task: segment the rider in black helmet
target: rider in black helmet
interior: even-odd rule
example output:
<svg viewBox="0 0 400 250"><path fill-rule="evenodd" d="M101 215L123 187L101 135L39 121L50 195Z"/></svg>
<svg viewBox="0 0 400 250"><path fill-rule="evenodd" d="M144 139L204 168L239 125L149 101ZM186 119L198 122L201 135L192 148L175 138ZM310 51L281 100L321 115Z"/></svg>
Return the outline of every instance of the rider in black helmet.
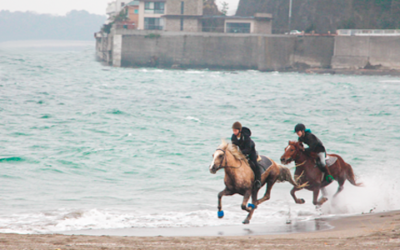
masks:
<svg viewBox="0 0 400 250"><path fill-rule="evenodd" d="M329 183L333 181L334 179L331 174L329 168L327 167L325 157L326 159L326 152L325 148L320 140L313 134L312 134L310 129L306 129L305 125L300 123L295 126L295 133L299 136L298 141L307 144L309 147L304 150L308 153L312 152L316 153L318 155L319 161L321 165L321 171L326 172L327 174L326 179Z"/></svg>
<svg viewBox="0 0 400 250"><path fill-rule="evenodd" d="M239 122L235 122L232 127L233 133L231 138L232 144L234 144L238 146L243 154L247 156L253 164L250 164L255 176L255 181L254 185L258 190L261 186L261 175L260 170L258 166L257 159L258 155L255 149L255 143L251 140L250 135L251 137L251 131L247 128L242 126Z"/></svg>

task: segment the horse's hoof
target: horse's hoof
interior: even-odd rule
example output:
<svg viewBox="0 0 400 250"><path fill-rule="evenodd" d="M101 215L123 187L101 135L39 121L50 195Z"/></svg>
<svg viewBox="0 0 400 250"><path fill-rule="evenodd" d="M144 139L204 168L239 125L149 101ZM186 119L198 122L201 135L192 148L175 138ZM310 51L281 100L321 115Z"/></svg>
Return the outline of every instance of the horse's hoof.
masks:
<svg viewBox="0 0 400 250"><path fill-rule="evenodd" d="M300 204L304 204L305 202L305 200L301 198L300 200L299 198L297 203Z"/></svg>
<svg viewBox="0 0 400 250"><path fill-rule="evenodd" d="M249 224L249 220L245 220L244 222L243 220L243 224Z"/></svg>
<svg viewBox="0 0 400 250"><path fill-rule="evenodd" d="M220 219L224 217L224 211L220 210L222 211L218 211L218 218L220 218Z"/></svg>
<svg viewBox="0 0 400 250"><path fill-rule="evenodd" d="M320 203L321 205L327 201L329 199L325 197L323 197L322 199L321 197Z"/></svg>

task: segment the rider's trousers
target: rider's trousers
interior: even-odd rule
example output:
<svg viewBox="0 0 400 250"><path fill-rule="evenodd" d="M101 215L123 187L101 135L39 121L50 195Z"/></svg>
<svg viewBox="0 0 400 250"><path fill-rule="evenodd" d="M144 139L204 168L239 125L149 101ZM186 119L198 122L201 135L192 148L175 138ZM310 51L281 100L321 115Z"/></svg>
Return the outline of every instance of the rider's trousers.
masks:
<svg viewBox="0 0 400 250"><path fill-rule="evenodd" d="M322 152L318 153L318 156L320 160L320 162L322 166L322 167L326 167L326 154L325 152Z"/></svg>

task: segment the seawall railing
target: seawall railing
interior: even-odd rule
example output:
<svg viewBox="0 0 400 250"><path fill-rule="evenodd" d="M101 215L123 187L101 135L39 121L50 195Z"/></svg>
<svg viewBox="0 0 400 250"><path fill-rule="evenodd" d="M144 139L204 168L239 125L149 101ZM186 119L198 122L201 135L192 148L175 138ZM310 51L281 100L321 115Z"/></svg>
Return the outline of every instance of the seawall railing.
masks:
<svg viewBox="0 0 400 250"><path fill-rule="evenodd" d="M339 36L400 36L400 29L381 29L377 30L371 29L340 29L336 31Z"/></svg>

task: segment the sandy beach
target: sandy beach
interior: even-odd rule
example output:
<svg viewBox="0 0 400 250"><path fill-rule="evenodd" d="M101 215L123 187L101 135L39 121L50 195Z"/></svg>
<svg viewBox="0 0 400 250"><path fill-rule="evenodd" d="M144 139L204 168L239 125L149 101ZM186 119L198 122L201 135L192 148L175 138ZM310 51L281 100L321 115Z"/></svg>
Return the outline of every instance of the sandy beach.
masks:
<svg viewBox="0 0 400 250"><path fill-rule="evenodd" d="M242 236L194 236L187 237L183 236L171 237L158 236L154 237L120 236L113 236L105 235L101 236L83 235L44 234L34 235L6 234L0 234L0 249L18 250L25 249L41 249L39 250L56 249L68 250L77 249L170 249L320 249L324 248L329 249L400 249L400 211L393 211L389 212L369 214L336 219L329 221L329 224L334 228L320 231L292 233L288 234L277 234Z"/></svg>

